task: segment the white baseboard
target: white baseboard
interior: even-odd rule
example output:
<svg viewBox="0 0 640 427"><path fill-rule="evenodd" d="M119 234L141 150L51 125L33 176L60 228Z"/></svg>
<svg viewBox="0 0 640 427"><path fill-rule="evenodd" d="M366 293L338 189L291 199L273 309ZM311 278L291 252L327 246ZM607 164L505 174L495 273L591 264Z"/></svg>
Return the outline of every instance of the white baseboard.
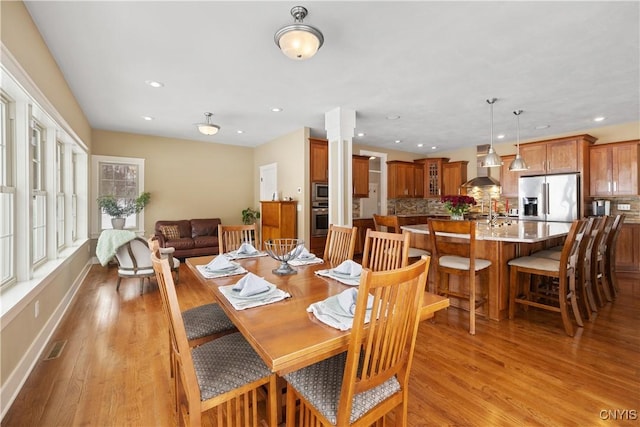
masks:
<svg viewBox="0 0 640 427"><path fill-rule="evenodd" d="M2 421L36 364L41 358L43 353L46 349L51 337L56 330L65 313L75 299L77 292L90 270L91 266L91 261L90 259L60 302L60 303L18 364L16 368L3 383L0 392L0 406L1 408L0 421Z"/></svg>

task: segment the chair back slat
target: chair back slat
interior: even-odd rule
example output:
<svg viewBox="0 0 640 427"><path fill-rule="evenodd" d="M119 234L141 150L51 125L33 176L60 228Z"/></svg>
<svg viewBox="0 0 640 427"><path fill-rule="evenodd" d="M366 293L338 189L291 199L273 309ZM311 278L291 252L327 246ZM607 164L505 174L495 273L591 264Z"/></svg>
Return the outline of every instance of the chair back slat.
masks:
<svg viewBox="0 0 640 427"><path fill-rule="evenodd" d="M338 265L348 259L353 260L357 233L357 227L344 227L331 224L328 231L323 257L324 261L328 262L334 265Z"/></svg>
<svg viewBox="0 0 640 427"><path fill-rule="evenodd" d="M374 231L368 229L366 234L364 247L363 260L362 264L363 268L368 268L374 271L380 271L397 269L408 265L408 253L410 241L410 236L409 232L400 234Z"/></svg>
<svg viewBox="0 0 640 427"><path fill-rule="evenodd" d="M260 251L261 246L260 243L256 241L256 235L257 227L255 223L250 225L226 225L218 224L218 230L219 252L221 254L236 250L244 243L250 243Z"/></svg>
<svg viewBox="0 0 640 427"><path fill-rule="evenodd" d="M359 393L380 385L395 375L401 387L401 393L406 393L417 334L420 311L431 257L424 256L421 260L407 267L395 270L374 272L368 268L363 270L357 301L341 392L341 396L338 410L337 425L348 425L354 396ZM364 323L368 296L373 295L370 324Z"/></svg>

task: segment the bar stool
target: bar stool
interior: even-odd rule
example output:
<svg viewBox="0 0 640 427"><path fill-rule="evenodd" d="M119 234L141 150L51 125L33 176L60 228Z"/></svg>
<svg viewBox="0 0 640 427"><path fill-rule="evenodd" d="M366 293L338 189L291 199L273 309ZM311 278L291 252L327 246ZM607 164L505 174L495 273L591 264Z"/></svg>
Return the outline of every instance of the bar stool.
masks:
<svg viewBox="0 0 640 427"><path fill-rule="evenodd" d="M392 233L402 233L397 215L381 215L373 214L374 226L377 231L384 231ZM420 258L425 255L430 256L430 253L426 250L413 247L409 247L408 254L408 258L416 260Z"/></svg>
<svg viewBox="0 0 640 427"><path fill-rule="evenodd" d="M531 306L560 313L565 331L570 336L574 335L573 325L569 317L568 301L570 302L576 322L579 326L583 326L576 295L576 283L577 261L579 246L584 235L582 231L586 225L586 220L576 220L572 224L561 253L560 260L531 256L526 256L513 259L508 262L510 273L509 319L515 319L515 304L521 304L527 307ZM524 281L525 287L521 293L519 288L521 284L518 279L520 274L533 275L549 278L544 285L532 284L531 280Z"/></svg>
<svg viewBox="0 0 640 427"><path fill-rule="evenodd" d="M617 241L620 231L625 219L625 214L618 214L614 221L607 245L606 252L604 259L604 273L606 274L612 296L615 298L619 289L615 267L616 251Z"/></svg>
<svg viewBox="0 0 640 427"><path fill-rule="evenodd" d="M480 295L478 300L476 288L476 278L483 273L488 273L491 261L484 259L476 258L476 221L457 221L429 219L428 223L432 249L436 267L436 278L435 293L468 301L470 314L469 319L469 333L475 336L475 325L476 309L482 306L488 302L486 287L488 280L480 281ZM449 290L449 274L467 278L469 292L455 291ZM440 289L441 281L444 286Z"/></svg>

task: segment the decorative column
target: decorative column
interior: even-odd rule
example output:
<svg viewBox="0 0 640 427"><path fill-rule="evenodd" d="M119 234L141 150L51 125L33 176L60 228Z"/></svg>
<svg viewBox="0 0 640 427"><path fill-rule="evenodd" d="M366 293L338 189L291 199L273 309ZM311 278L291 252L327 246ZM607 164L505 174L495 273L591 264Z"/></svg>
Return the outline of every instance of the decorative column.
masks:
<svg viewBox="0 0 640 427"><path fill-rule="evenodd" d="M325 128L327 132L328 145L329 195L329 223L342 226L351 226L352 222L352 142L354 135L356 116L354 110L339 107L325 113Z"/></svg>

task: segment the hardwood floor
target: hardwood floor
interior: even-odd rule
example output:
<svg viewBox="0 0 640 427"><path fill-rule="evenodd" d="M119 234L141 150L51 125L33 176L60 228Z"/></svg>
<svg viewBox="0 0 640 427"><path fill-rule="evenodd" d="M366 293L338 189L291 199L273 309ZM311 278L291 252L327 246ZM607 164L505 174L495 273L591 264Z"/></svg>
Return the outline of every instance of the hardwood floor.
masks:
<svg viewBox="0 0 640 427"><path fill-rule="evenodd" d="M586 322L573 339L565 335L559 315L535 310L519 311L514 321L497 322L477 319L477 336L468 335L468 313L452 308L437 314L435 320L421 323L413 368L409 406L409 426L430 426L545 425L549 426L638 425L640 406L640 287L639 278L620 276L621 292L616 301L602 308L593 322ZM93 266L76 299L54 336L53 341L67 340L60 358L39 362L2 422L2 426L176 426L172 402L172 383L169 378L168 341L156 283L145 284L145 293L140 297L138 281L124 279L119 293L115 292L116 270ZM178 291L183 309L209 301L211 294L192 277L187 269L181 267ZM213 420L204 417L204 425L213 425Z"/></svg>

